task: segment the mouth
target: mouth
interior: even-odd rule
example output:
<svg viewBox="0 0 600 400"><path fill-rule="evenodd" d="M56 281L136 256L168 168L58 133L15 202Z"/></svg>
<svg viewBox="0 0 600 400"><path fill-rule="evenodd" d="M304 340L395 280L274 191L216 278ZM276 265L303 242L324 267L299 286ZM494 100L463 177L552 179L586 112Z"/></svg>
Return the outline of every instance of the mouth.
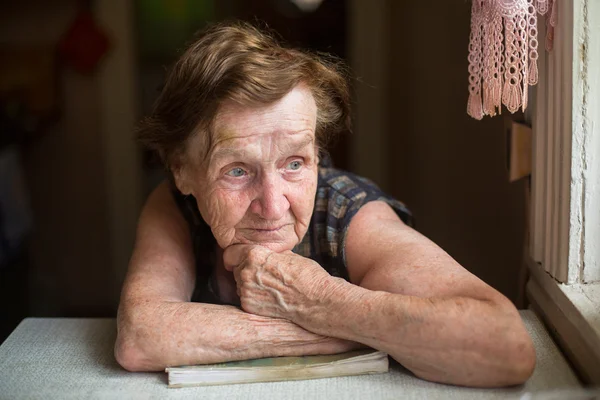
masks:
<svg viewBox="0 0 600 400"><path fill-rule="evenodd" d="M258 232L274 232L278 231L284 227L282 226L274 228L268 228L266 229L262 228L260 229L258 228L252 229Z"/></svg>
<svg viewBox="0 0 600 400"><path fill-rule="evenodd" d="M284 224L282 225L270 227L259 227L261 228L255 227L251 227L247 228L249 231L261 234L277 233L277 232L281 231L288 226L293 225L291 224Z"/></svg>

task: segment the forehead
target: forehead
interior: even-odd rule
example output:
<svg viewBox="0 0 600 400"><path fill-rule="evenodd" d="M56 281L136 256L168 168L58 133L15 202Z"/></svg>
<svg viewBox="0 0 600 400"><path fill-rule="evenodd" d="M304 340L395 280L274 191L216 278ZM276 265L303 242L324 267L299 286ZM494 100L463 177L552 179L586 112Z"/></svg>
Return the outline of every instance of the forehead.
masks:
<svg viewBox="0 0 600 400"><path fill-rule="evenodd" d="M224 103L219 110L213 126L213 149L225 144L230 145L238 139L258 137L264 135L289 135L294 136L298 134L311 134L314 138L317 113L317 108L313 97L309 89L304 86L297 86L276 103L257 107L246 107L232 103Z"/></svg>

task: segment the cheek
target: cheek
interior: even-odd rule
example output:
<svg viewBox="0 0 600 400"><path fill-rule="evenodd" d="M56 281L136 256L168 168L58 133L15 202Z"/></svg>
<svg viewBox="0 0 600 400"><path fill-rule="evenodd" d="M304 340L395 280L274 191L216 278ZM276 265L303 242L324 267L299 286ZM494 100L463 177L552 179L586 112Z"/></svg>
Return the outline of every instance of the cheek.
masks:
<svg viewBox="0 0 600 400"><path fill-rule="evenodd" d="M199 205L200 210L203 217L208 224L213 229L232 229L243 217L250 204L249 196L243 191L234 191L219 189L214 189L204 192L203 196L206 200L202 202L202 206Z"/></svg>
<svg viewBox="0 0 600 400"><path fill-rule="evenodd" d="M309 178L297 183L292 190L290 202L292 210L297 219L307 225L313 213L317 182L317 178L316 174L311 174Z"/></svg>

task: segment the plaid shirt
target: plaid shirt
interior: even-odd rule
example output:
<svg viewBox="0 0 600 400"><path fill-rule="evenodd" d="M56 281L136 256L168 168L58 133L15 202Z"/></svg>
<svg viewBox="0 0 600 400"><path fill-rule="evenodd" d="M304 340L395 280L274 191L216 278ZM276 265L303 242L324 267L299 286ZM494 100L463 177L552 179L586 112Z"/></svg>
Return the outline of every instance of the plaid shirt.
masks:
<svg viewBox="0 0 600 400"><path fill-rule="evenodd" d="M329 167L320 167L319 172L318 186L315 202L315 207L309 228L302 241L292 250L298 254L310 258L317 262L332 275L348 279L346 268L345 249L345 242L348 229L351 220L363 205L371 201L382 201L390 205L405 223L412 225L412 215L405 205L382 192L372 181L354 174Z"/></svg>
<svg viewBox="0 0 600 400"><path fill-rule="evenodd" d="M412 215L405 205L382 192L372 181L354 174L326 166L320 166L319 170L317 191L315 201L315 206L308 230L301 242L294 247L293 252L316 261L331 275L348 279L345 256L345 241L350 221L362 206L371 201L382 201L388 204L406 224L413 225ZM196 288L192 300L211 303L219 303L218 297L214 295L214 284L212 271L215 264L215 256L216 242L209 227L200 216L194 196L183 196L177 189L173 189L173 194L180 209L190 225L196 260L197 277Z"/></svg>

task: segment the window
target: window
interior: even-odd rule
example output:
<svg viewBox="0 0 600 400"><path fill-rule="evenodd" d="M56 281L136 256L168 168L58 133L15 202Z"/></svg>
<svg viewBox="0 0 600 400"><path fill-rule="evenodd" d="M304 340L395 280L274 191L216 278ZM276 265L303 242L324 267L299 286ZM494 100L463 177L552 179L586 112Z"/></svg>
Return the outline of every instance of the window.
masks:
<svg viewBox="0 0 600 400"><path fill-rule="evenodd" d="M558 1L559 22L555 32L553 52L548 53L540 52L539 67L539 81L536 90L533 114L534 152L532 183L530 252L531 279L528 284L528 293L533 305L556 332L557 337L585 380L600 385L600 2L593 0ZM539 23L540 37L544 37L543 23Z"/></svg>

